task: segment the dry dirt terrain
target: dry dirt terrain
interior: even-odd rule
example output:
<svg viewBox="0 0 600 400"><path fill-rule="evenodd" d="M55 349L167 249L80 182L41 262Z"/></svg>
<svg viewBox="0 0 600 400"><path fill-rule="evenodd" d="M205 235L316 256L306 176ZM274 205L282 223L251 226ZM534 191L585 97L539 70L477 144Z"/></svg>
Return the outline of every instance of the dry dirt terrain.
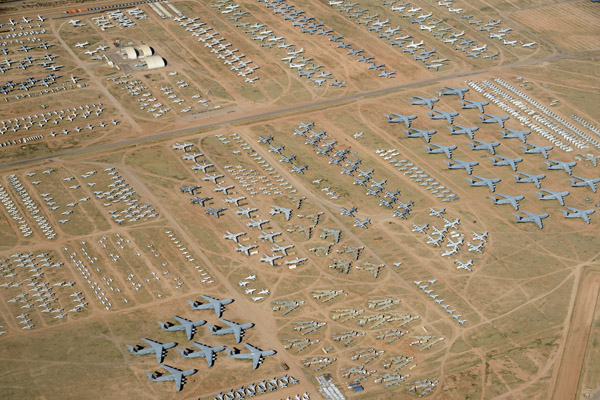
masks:
<svg viewBox="0 0 600 400"><path fill-rule="evenodd" d="M201 0L127 4L108 2L8 2L0 5L0 201L0 399L239 399L253 397L264 399L584 399L600 397L600 171L599 5L586 1L408 2L375 0L309 1ZM198 305L209 303L205 296L226 300L219 312ZM145 45L167 65L152 70ZM239 338L224 329L231 323L247 324ZM149 352L149 339L167 345L163 352ZM256 362L238 357L251 352L266 351ZM136 48L135 58L126 57L127 47Z"/></svg>

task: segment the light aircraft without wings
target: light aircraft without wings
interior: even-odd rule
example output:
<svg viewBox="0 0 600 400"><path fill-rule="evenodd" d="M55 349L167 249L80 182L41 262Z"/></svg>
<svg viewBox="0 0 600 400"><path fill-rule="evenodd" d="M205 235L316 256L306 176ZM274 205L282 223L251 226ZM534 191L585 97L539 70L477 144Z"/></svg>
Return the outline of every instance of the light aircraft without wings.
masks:
<svg viewBox="0 0 600 400"><path fill-rule="evenodd" d="M149 347L142 347L139 345L133 346L127 345L128 349L130 350L131 354L138 355L144 355L155 354L158 363L162 363L167 350L176 346L177 344L176 342L162 343L145 338L140 339L149 345Z"/></svg>
<svg viewBox="0 0 600 400"><path fill-rule="evenodd" d="M448 166L448 169L465 169L470 176L471 176L473 167L479 164L478 162L474 161L469 161L471 162L458 160L452 159L453 163L449 161L445 160L445 162Z"/></svg>
<svg viewBox="0 0 600 400"><path fill-rule="evenodd" d="M227 348L227 352L230 357L237 359L248 359L252 360L253 364L253 369L257 369L260 364L261 364L264 357L275 355L277 351L273 350L263 351L247 343L242 343L247 349L250 353L243 353L235 352L234 350Z"/></svg>
<svg viewBox="0 0 600 400"><path fill-rule="evenodd" d="M583 210L571 207L565 206L569 211L564 210L560 210L562 211L565 218L581 218L588 224L590 224L590 220L589 215L593 214L596 211L593 209Z"/></svg>
<svg viewBox="0 0 600 400"><path fill-rule="evenodd" d="M209 367L212 367L216 358L216 353L217 353L226 349L226 346L215 346L213 347L196 342L190 342L201 350L195 352L189 349L178 349L183 358L205 358Z"/></svg>
<svg viewBox="0 0 600 400"><path fill-rule="evenodd" d="M594 193L596 193L597 189L596 184L600 183L600 178L585 178L573 175L572 174L572 178L569 178L572 187L585 187L587 186L591 188ZM580 181L575 181L576 178Z"/></svg>
<svg viewBox="0 0 600 400"><path fill-rule="evenodd" d="M519 208L519 201L524 199L524 196L520 195L514 196L505 195L500 193L495 193L496 196L500 196L500 198L499 199L493 196L488 196L493 199L494 204L499 205L508 204L512 205L516 212Z"/></svg>
<svg viewBox="0 0 600 400"><path fill-rule="evenodd" d="M484 106L488 105L490 104L486 101L480 101L480 102L468 100L465 100L460 102L463 109L478 109L483 115L484 111Z"/></svg>
<svg viewBox="0 0 600 400"><path fill-rule="evenodd" d="M411 104L414 105L426 105L431 109L433 109L434 103L440 100L436 97L428 98L419 96L415 96L410 99Z"/></svg>
<svg viewBox="0 0 600 400"><path fill-rule="evenodd" d="M518 214L514 214L516 218L518 223L523 223L532 222L536 224L540 229L543 229L542 219L546 219L549 215L547 213L537 214L524 211L519 211L524 214L526 215L524 216Z"/></svg>
<svg viewBox="0 0 600 400"><path fill-rule="evenodd" d="M521 146L526 154L542 154L546 160L547 158L548 160L548 151L552 150L554 146L540 146L528 143L525 143L525 144Z"/></svg>
<svg viewBox="0 0 600 400"><path fill-rule="evenodd" d="M517 184L518 183L534 183L538 189L541 187L541 182L539 182L547 176L543 174L535 175L516 171L518 172L516 173L521 175L513 175L516 179Z"/></svg>
<svg viewBox="0 0 600 400"><path fill-rule="evenodd" d="M473 140L473 142L469 142L469 144L472 150L486 150L490 151L492 155L495 155L495 147L499 146L501 142L486 142L477 140Z"/></svg>
<svg viewBox="0 0 600 400"><path fill-rule="evenodd" d="M503 138L516 138L520 139L523 143L526 143L527 138L525 137L531 133L531 131L529 130L522 130L506 129L499 131L503 134Z"/></svg>
<svg viewBox="0 0 600 400"><path fill-rule="evenodd" d="M395 113L391 113L391 116L386 114L385 116L388 120L388 122L393 123L404 123L408 129L411 125L411 121L417 118L417 116L415 115L404 115Z"/></svg>
<svg viewBox="0 0 600 400"><path fill-rule="evenodd" d="M501 182L501 178L486 178L478 176L473 175L473 178L479 179L479 181L477 181L471 178L467 178L469 181L471 186L487 186L490 190L491 192L495 192L495 183Z"/></svg>
<svg viewBox="0 0 600 400"><path fill-rule="evenodd" d="M558 192L553 191L545 189L540 189L542 192L537 192L539 200L556 200L561 204L559 205L564 206L564 197L568 196L570 194L568 191ZM546 194L542 193L543 192L547 193Z"/></svg>
<svg viewBox="0 0 600 400"><path fill-rule="evenodd" d="M206 320L201 320L193 321L174 315L173 318L180 324L174 324L170 322L164 323L159 321L159 325L160 325L163 331L167 331L171 332L178 331L185 331L188 340L192 340L197 327L202 326L206 324Z"/></svg>
<svg viewBox="0 0 600 400"><path fill-rule="evenodd" d="M152 382L157 382L174 381L176 384L177 391L181 391L185 382L185 377L195 374L197 371L196 369L180 370L176 368L166 365L162 364L160 365L170 373L168 374L160 374L156 375L147 371L146 374Z"/></svg>
<svg viewBox="0 0 600 400"><path fill-rule="evenodd" d="M221 317L225 307L225 305L231 304L235 300L231 299L227 299L219 300L215 298L209 296L203 295L198 295L207 302L201 303L196 301L188 300L188 302L193 310L214 310L217 317L219 318Z"/></svg>
<svg viewBox="0 0 600 400"><path fill-rule="evenodd" d="M445 146L433 143L432 142L429 146L425 146L426 149L428 154L446 154L446 155L450 160L452 157L452 150L455 150L458 146L454 145Z"/></svg>
<svg viewBox="0 0 600 400"><path fill-rule="evenodd" d="M499 116L491 114L485 113L482 114L484 115L480 115L481 121L484 123L495 123L499 124L501 128L504 128L504 125L505 121L509 119L509 116Z"/></svg>
<svg viewBox="0 0 600 400"><path fill-rule="evenodd" d="M571 168L577 165L575 161L569 162L558 161L556 160L550 159L544 163L547 165L547 170L563 170L569 174L570 175L572 175L572 171Z"/></svg>
<svg viewBox="0 0 600 400"><path fill-rule="evenodd" d="M480 129L476 126L471 127L467 127L459 125L453 125L448 127L451 135L455 135L464 134L468 135L471 140L474 140L474 132Z"/></svg>

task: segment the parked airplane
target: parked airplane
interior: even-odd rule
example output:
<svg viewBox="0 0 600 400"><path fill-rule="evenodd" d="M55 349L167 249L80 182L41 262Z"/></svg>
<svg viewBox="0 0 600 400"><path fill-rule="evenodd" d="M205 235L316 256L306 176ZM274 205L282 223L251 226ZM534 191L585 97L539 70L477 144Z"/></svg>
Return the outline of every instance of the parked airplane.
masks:
<svg viewBox="0 0 600 400"><path fill-rule="evenodd" d="M546 160L547 158L548 160L548 151L552 150L554 146L540 146L528 143L525 143L525 145L521 146L525 151L523 151L527 154L542 154Z"/></svg>
<svg viewBox="0 0 600 400"><path fill-rule="evenodd" d="M427 150L428 154L438 154L442 153L446 154L449 159L453 158L452 157L452 150L456 149L457 147L458 146L454 145L445 146L433 143L432 143L428 146L424 146ZM434 146L434 148L430 147L431 146Z"/></svg>
<svg viewBox="0 0 600 400"><path fill-rule="evenodd" d="M564 162L550 159L544 163L547 165L547 170L562 170L566 171L569 175L572 175L572 172L571 167L577 166L575 161L569 162Z"/></svg>
<svg viewBox="0 0 600 400"><path fill-rule="evenodd" d="M253 369L257 369L260 364L261 364L264 357L275 355L277 351L273 350L263 351L247 343L242 343L247 349L250 353L243 353L235 352L234 350L227 348L227 352L230 357L238 359L251 359L253 362Z"/></svg>
<svg viewBox="0 0 600 400"><path fill-rule="evenodd" d="M453 117L458 115L458 113L456 112L449 112L432 109L433 112L428 112L429 115L431 119L435 120L440 119L446 119L450 125L453 123ZM438 113L436 114L433 113Z"/></svg>
<svg viewBox="0 0 600 400"><path fill-rule="evenodd" d="M183 185L180 189L180 190L182 193L186 192L192 194L190 195L194 195L194 191L201 188L200 186L191 186Z"/></svg>
<svg viewBox="0 0 600 400"><path fill-rule="evenodd" d="M90 43L86 41L87 42L80 43L78 43L74 46L80 48L85 48L86 46L90 44Z"/></svg>
<svg viewBox="0 0 600 400"><path fill-rule="evenodd" d="M497 159L490 157L491 162L492 160L492 165L497 166L510 166L516 173L517 169L517 164L523 161L523 159L521 158L510 158L498 155L495 156L499 159Z"/></svg>
<svg viewBox="0 0 600 400"><path fill-rule="evenodd" d="M539 200L556 200L561 204L559 205L564 206L564 197L568 196L571 193L567 192L569 191L557 192L545 189L539 189L542 191L548 194L545 194L541 192L537 192Z"/></svg>
<svg viewBox="0 0 600 400"><path fill-rule="evenodd" d="M207 210L205 210L205 214L209 215L213 215L217 218L220 218L220 212L225 211L226 209L225 207L216 209L209 206L208 205Z"/></svg>
<svg viewBox="0 0 600 400"><path fill-rule="evenodd" d="M357 210L357 208L353 206L351 209L347 209L343 207L341 209L341 214L339 215L347 215L351 217L354 217L354 212L358 211Z"/></svg>
<svg viewBox="0 0 600 400"><path fill-rule="evenodd" d="M481 121L484 123L495 123L499 124L501 128L504 128L504 122L509 119L509 116L499 116L486 113L483 113L483 115L480 115Z"/></svg>
<svg viewBox="0 0 600 400"><path fill-rule="evenodd" d="M467 242L468 250L469 252L473 252L482 253L482 250L484 246L484 242L481 242L477 244L474 244L470 242Z"/></svg>
<svg viewBox="0 0 600 400"><path fill-rule="evenodd" d="M213 347L196 342L190 342L201 350L195 352L190 349L178 349L183 358L197 358L201 357L206 359L208 367L212 367L216 358L216 353L226 349L226 346L215 346Z"/></svg>
<svg viewBox="0 0 600 400"><path fill-rule="evenodd" d="M415 115L404 115L395 113L391 113L392 117L391 116L386 114L385 116L388 120L388 122L393 123L399 123L401 122L405 124L408 129L411 125L411 121L417 118L417 116Z"/></svg>
<svg viewBox="0 0 600 400"><path fill-rule="evenodd" d="M529 174L517 171L517 174L520 174L521 176L517 175L513 175L516 179L517 184L518 183L534 183L538 189L542 186L541 185L540 181L546 177L546 175L542 174L537 175Z"/></svg>
<svg viewBox="0 0 600 400"><path fill-rule="evenodd" d="M468 100L465 99L464 101L460 101L461 105L463 109L479 109L479 110L483 115L484 111L484 106L488 105L490 104L486 101L479 101L481 102Z"/></svg>
<svg viewBox="0 0 600 400"><path fill-rule="evenodd" d="M572 177L577 179L580 181L575 181L575 179L568 178L570 182L571 180L572 187L582 187L589 186L595 194L597 190L596 184L600 182L600 178L592 178L590 179L572 175Z"/></svg>
<svg viewBox="0 0 600 400"><path fill-rule="evenodd" d="M153 373L147 372L146 373L149 378L152 382L157 382L174 381L176 384L177 391L181 391L185 382L185 377L195 374L197 371L196 369L180 370L176 368L167 365L161 364L163 368L171 373L162 375L161 374L155 375Z"/></svg>
<svg viewBox="0 0 600 400"><path fill-rule="evenodd" d="M188 302L193 310L214 310L217 317L220 318L224 310L225 306L233 302L233 299L227 299L219 300L215 298L209 296L203 295L198 295L202 298L208 302L202 303L196 301L188 300Z"/></svg>
<svg viewBox="0 0 600 400"><path fill-rule="evenodd" d="M433 109L433 106L435 102L439 101L439 98L435 97L431 98L428 98L419 96L415 96L410 99L411 104L414 105L426 105L431 109Z"/></svg>
<svg viewBox="0 0 600 400"><path fill-rule="evenodd" d="M571 207L565 206L570 212L569 212L565 210L560 210L562 211L565 218L582 218L588 224L590 224L590 220L589 215L593 214L596 210L592 209L583 210Z"/></svg>
<svg viewBox="0 0 600 400"><path fill-rule="evenodd" d="M464 269L470 272L472 272L472 269L469 267L473 266L473 260L470 260L465 263L462 262L457 259L454 261L458 264L457 269Z"/></svg>
<svg viewBox="0 0 600 400"><path fill-rule="evenodd" d="M191 198L190 201L193 204L201 204L202 207L204 207L206 202L212 199L212 197L207 197L201 198L197 196L194 196L194 198Z"/></svg>
<svg viewBox="0 0 600 400"><path fill-rule="evenodd" d="M268 256L268 255L263 253L263 255L260 259L261 262L266 262L270 264L271 266L275 266L275 261L283 257L279 255Z"/></svg>
<svg viewBox="0 0 600 400"><path fill-rule="evenodd" d="M158 321L163 331L168 331L172 332L177 331L185 331L188 340L192 340L194 334L197 328L206 324L206 320L201 320L193 321L174 315L173 318L180 324L174 324L170 322L165 323Z"/></svg>
<svg viewBox="0 0 600 400"><path fill-rule="evenodd" d="M434 130L424 130L413 128L409 128L411 129L405 129L408 138L425 138L426 142L430 144L431 136L436 133L436 131Z"/></svg>
<svg viewBox="0 0 600 400"><path fill-rule="evenodd" d="M166 350L174 347L178 344L176 342L162 343L145 338L140 339L149 345L149 347L143 347L139 345L133 346L127 345L128 349L130 350L131 354L138 355L144 355L155 354L158 363L162 363L163 360L166 354Z"/></svg>
<svg viewBox="0 0 600 400"><path fill-rule="evenodd" d="M368 229L367 224L371 224L370 220L371 219L367 218L363 221L361 221L357 218L355 216L355 222L354 226L356 227L360 227L364 229Z"/></svg>
<svg viewBox="0 0 600 400"><path fill-rule="evenodd" d="M464 100L464 94L470 90L467 88L456 88L448 86L446 86L441 89L441 94L444 95L457 95L462 99L460 100Z"/></svg>
<svg viewBox="0 0 600 400"><path fill-rule="evenodd" d="M522 130L507 129L499 131L503 134L503 138L516 138L520 139L523 143L526 143L526 136L530 134L532 132L529 130Z"/></svg>
<svg viewBox="0 0 600 400"><path fill-rule="evenodd" d="M471 178L467 178L469 181L471 186L488 186L488 188L492 191L490 192L495 192L495 183L501 182L501 178L486 178L478 176L473 175L473 177L479 179L479 181L475 181L475 180Z"/></svg>
<svg viewBox="0 0 600 400"><path fill-rule="evenodd" d="M244 232L237 233L235 234L228 231L226 231L226 234L222 237L225 239L233 240L235 243L239 243L238 237L242 236L247 234Z"/></svg>
<svg viewBox="0 0 600 400"><path fill-rule="evenodd" d="M292 165L292 170L290 171L302 174L304 174L304 170L306 170L308 166L304 165L300 167L296 166L297 165Z"/></svg>
<svg viewBox="0 0 600 400"><path fill-rule="evenodd" d="M273 243L275 243L275 237L281 235L281 232L273 232L269 233L263 232L262 234L257 237L260 239L267 240Z"/></svg>
<svg viewBox="0 0 600 400"><path fill-rule="evenodd" d="M468 135L471 140L474 140L474 132L478 130L480 128L476 126L471 127L467 127L459 125L453 125L455 126L450 126L448 127L450 131L451 135L455 135L464 134Z"/></svg>
<svg viewBox="0 0 600 400"><path fill-rule="evenodd" d="M490 151L494 156L495 154L495 147L499 146L501 142L487 142L476 140L474 140L468 144L470 145L472 150L486 150Z"/></svg>
<svg viewBox="0 0 600 400"><path fill-rule="evenodd" d="M488 196L493 200L494 204L499 205L508 204L512 205L515 210L518 211L519 207L519 201L524 199L524 196L520 195L514 196L505 195L500 193L496 193L494 194L501 197L500 199L496 198L493 196Z"/></svg>
<svg viewBox="0 0 600 400"><path fill-rule="evenodd" d="M224 186L219 185L221 184L217 184L214 189L215 192L222 192L226 195L229 195L228 190L230 190L234 188L234 185Z"/></svg>
<svg viewBox="0 0 600 400"><path fill-rule="evenodd" d="M522 223L531 222L535 223L540 229L543 229L542 219L546 219L549 215L547 213L539 214L531 213L524 211L519 211L524 214L525 214L525 217L517 214L514 214L516 218L518 223Z"/></svg>
<svg viewBox="0 0 600 400"><path fill-rule="evenodd" d="M429 227L428 224L424 224L423 226L420 226L414 223L413 222L413 227L412 231L415 232L419 232L425 234L426 234L426 231L428 228Z"/></svg>
<svg viewBox="0 0 600 400"><path fill-rule="evenodd" d="M243 245L238 243L238 247L237 247L234 249L238 252L242 252L248 256L250 256L250 250L259 247L255 245L251 245L245 246Z"/></svg>
<svg viewBox="0 0 600 400"><path fill-rule="evenodd" d="M458 160L453 159L454 163L451 162L446 160L445 162L448 166L448 169L465 169L470 176L472 173L472 168L480 163L473 161L470 162Z"/></svg>

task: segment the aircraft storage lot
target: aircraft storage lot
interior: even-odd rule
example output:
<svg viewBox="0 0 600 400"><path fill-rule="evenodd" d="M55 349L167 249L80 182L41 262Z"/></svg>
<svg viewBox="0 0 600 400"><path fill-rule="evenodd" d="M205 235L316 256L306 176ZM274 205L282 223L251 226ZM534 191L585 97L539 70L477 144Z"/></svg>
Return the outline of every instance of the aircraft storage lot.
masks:
<svg viewBox="0 0 600 400"><path fill-rule="evenodd" d="M600 123L597 58L598 8L588 1L499 3L364 1L204 1L143 3L96 12L91 8L115 3L81 3L91 11L64 15L64 5L35 9L13 5L3 11L0 56L2 88L0 167L0 390L1 398L104 398L267 399L404 399L419 397L437 399L583 399L598 393L598 236ZM148 70L145 57L126 59L124 47L133 45L141 55L146 44L166 61L166 67Z"/></svg>

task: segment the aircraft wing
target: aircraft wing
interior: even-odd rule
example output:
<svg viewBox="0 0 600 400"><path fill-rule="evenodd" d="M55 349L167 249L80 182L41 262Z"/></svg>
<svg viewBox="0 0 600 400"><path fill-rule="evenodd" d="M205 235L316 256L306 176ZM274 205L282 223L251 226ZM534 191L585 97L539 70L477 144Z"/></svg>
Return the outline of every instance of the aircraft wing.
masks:
<svg viewBox="0 0 600 400"><path fill-rule="evenodd" d="M262 356L260 353L252 353L253 365L253 369L257 369L260 363Z"/></svg>
<svg viewBox="0 0 600 400"><path fill-rule="evenodd" d="M190 323L186 323L185 325L184 323L186 335L188 340L191 340L192 338L194 326Z"/></svg>
<svg viewBox="0 0 600 400"><path fill-rule="evenodd" d="M176 382L176 390L180 392L183 386L183 374L173 374L174 381Z"/></svg>

